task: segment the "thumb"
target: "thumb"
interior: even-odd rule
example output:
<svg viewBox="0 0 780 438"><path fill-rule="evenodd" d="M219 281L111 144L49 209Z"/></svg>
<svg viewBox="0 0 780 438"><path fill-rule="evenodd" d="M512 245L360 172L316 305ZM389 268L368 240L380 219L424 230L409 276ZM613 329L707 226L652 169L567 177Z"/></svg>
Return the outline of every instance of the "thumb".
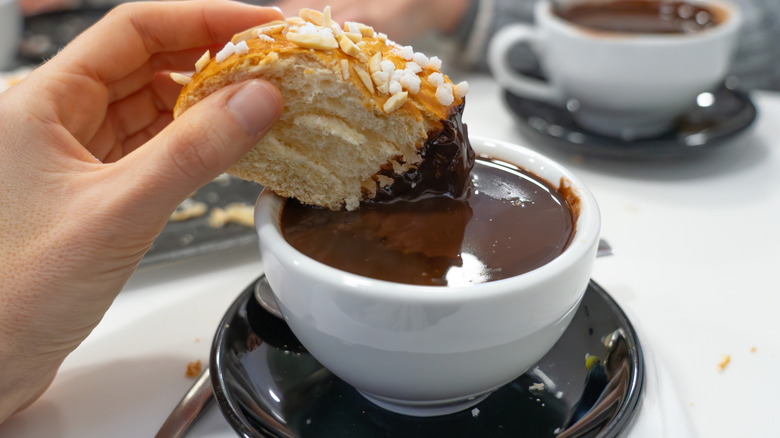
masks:
<svg viewBox="0 0 780 438"><path fill-rule="evenodd" d="M280 92L269 82L255 79L225 87L211 94L190 108L147 143L118 162L135 179L132 183L144 197L142 201L146 209L173 210L184 198L219 175L249 151L271 128L281 115L283 108L283 99Z"/></svg>

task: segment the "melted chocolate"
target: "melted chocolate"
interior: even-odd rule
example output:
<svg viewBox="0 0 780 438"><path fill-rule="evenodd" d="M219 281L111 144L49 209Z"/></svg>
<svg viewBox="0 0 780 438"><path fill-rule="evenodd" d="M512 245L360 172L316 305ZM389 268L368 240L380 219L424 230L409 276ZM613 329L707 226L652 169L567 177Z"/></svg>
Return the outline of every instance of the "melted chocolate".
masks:
<svg viewBox="0 0 780 438"><path fill-rule="evenodd" d="M465 192L460 196L424 196L414 200L397 200L391 203L365 203L355 211L336 211L303 205L294 199L287 199L282 211L281 223L284 236L290 244L305 254L321 262L348 272L383 280L420 285L454 285L498 280L530 271L551 261L565 249L574 231L576 205L569 206L566 199L573 199L562 183L562 193L534 176L512 165L480 157L466 177Z"/></svg>
<svg viewBox="0 0 780 438"><path fill-rule="evenodd" d="M461 122L465 101L451 111L440 130L429 133L428 138L421 150L422 161L417 167L401 175L395 174L392 169L384 169L380 174L392 178L393 184L383 187L378 187L376 196L370 202L393 202L400 199L412 200L431 195L446 195L456 198L460 197L464 194L468 184L470 171L474 165L475 155L468 138L466 125Z"/></svg>
<svg viewBox="0 0 780 438"><path fill-rule="evenodd" d="M715 26L718 22L719 12L707 8L692 2L678 1L634 0L620 0L604 3L597 2L591 3L581 3L570 6L562 10L559 15L566 20L594 30L630 33L687 33L700 31Z"/></svg>

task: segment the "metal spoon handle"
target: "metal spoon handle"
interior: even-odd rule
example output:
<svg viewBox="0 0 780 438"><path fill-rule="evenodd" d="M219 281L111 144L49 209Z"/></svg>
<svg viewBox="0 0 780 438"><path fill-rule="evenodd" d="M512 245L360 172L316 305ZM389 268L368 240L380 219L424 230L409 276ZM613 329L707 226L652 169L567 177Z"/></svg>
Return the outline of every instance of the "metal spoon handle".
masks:
<svg viewBox="0 0 780 438"><path fill-rule="evenodd" d="M614 251L610 244L604 239L603 238L599 240L597 252L597 257L601 257L613 255Z"/></svg>
<svg viewBox="0 0 780 438"><path fill-rule="evenodd" d="M184 436L190 428L205 410L208 405L213 399L213 391L208 367L206 367L189 390L183 397L172 411L155 436L157 438L179 438Z"/></svg>

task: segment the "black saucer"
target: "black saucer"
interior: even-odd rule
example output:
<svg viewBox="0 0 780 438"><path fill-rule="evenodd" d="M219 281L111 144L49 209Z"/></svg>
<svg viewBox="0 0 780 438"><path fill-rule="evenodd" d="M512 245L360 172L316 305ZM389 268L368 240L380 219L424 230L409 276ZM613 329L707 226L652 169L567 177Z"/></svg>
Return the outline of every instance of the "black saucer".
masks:
<svg viewBox="0 0 780 438"><path fill-rule="evenodd" d="M307 353L283 321L271 315L258 304L254 297L255 282L249 286L230 307L216 333L212 347L210 369L215 395L224 416L239 435L245 437L479 437L615 437L627 428L638 409L644 376L644 362L637 336L624 313L602 288L591 282L572 323L552 350L527 373L497 391L473 408L446 416L419 418L392 413L370 403L351 387L332 374Z"/></svg>
<svg viewBox="0 0 780 438"><path fill-rule="evenodd" d="M687 156L711 150L733 138L751 125L757 116L756 108L747 93L724 86L712 93L713 101L702 100L707 106L696 105L680 118L672 130L656 137L631 141L600 135L580 127L574 120L572 114L567 108L516 95L508 91L504 91L505 102L517 121L523 133L546 145L574 154L604 158L631 159L661 159Z"/></svg>

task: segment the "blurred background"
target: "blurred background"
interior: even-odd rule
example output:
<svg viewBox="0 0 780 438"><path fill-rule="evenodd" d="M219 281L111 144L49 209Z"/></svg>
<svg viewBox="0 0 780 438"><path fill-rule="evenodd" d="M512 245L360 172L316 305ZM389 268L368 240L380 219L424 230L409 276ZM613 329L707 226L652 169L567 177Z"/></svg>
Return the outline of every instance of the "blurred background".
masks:
<svg viewBox="0 0 780 438"><path fill-rule="evenodd" d="M485 70L484 53L491 34L504 25L513 21L531 22L534 0L393 0L389 3L370 0L355 0L307 1L285 0L275 2L262 0L247 0L252 3L266 5L279 5L288 16L294 14L302 7L320 9L328 4L332 5L337 20L352 19L361 21L389 34L399 42L411 44L430 55L436 54L446 60L456 62L463 68ZM6 69L34 65L52 56L65 44L121 0L17 0L23 15L23 36L16 61L9 64ZM730 0L742 7L744 23L732 73L743 89L780 90L780 45L773 43L780 40L780 0ZM443 14L434 15L432 5L438 3L445 4L456 16L447 24L435 23L433 19ZM530 52L519 47L516 67L527 71L535 68L535 61ZM382 13L370 13L371 7L380 8ZM350 11L342 19L337 15L344 10ZM366 8L365 14L355 9L360 7Z"/></svg>
<svg viewBox="0 0 780 438"><path fill-rule="evenodd" d="M451 73L457 70L486 71L485 53L492 34L511 22L531 22L535 0L245 0L252 4L279 6L286 16L296 15L300 8L307 7L320 10L327 5L332 5L334 18L340 22L353 20L368 24L400 43L413 45L416 50L442 58ZM254 183L223 177L205 186L184 202L176 213L185 219L172 218L141 264L151 264L238 246L254 244L256 237L251 224L251 207L262 187ZM118 4L121 0L0 0L0 54L7 53L6 59L0 59L0 91L11 86L37 65L52 57L65 45ZM780 0L730 0L742 7L744 25L730 76L727 80L729 87L745 90L780 90L780 46L774 42L780 40ZM510 58L514 68L529 73L539 70L530 48L519 46ZM234 210L239 211L238 220L222 220L216 226L212 218ZM18 44L8 40L18 33L22 34Z"/></svg>

